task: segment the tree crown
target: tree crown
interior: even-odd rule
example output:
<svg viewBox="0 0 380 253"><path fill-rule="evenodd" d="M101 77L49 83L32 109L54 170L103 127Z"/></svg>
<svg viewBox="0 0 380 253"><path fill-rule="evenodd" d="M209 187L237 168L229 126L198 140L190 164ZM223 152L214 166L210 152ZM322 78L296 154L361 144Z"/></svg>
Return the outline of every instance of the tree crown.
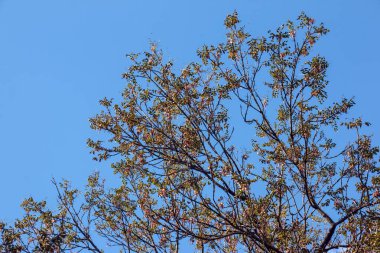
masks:
<svg viewBox="0 0 380 253"><path fill-rule="evenodd" d="M380 180L378 162L378 148L372 145L371 136L364 134L362 128L370 125L359 118L347 120L347 114L354 103L353 99L344 98L329 105L327 101L327 74L328 62L323 56L312 54L315 43L328 32L324 25L301 13L296 22L289 21L264 37L254 37L245 30L235 12L225 19L227 34L225 42L214 46L205 46L197 51L201 61L191 63L180 71L175 71L173 62L164 60L163 54L153 43L149 52L128 55L130 67L123 75L128 84L119 103L107 98L100 101L105 110L90 120L93 129L105 132L109 138L87 141L97 161L113 159L112 167L123 182L115 188L106 189L98 174L90 175L82 204L76 204L78 191L69 187L68 182L56 183L58 194L58 212L53 212L46 208L46 204L29 199L22 204L27 214L11 227L1 224L2 242L0 247L3 251L50 252L78 249L101 252L101 248L95 241L98 236L125 252L179 252L182 245L192 245L203 252L327 252L343 248L348 252L362 252L379 247L379 234L374 233L379 227ZM236 137L252 140L250 147L238 148ZM334 131L343 130L348 132L346 140L336 140ZM245 124L248 130L234 130ZM239 113L240 122L231 122L235 119Z"/></svg>

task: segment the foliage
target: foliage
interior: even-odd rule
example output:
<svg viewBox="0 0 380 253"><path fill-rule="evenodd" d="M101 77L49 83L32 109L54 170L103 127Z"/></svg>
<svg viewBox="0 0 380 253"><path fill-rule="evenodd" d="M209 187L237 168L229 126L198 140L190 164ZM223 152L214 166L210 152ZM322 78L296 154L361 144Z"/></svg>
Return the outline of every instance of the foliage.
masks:
<svg viewBox="0 0 380 253"><path fill-rule="evenodd" d="M302 13L295 23L290 21L265 37L252 37L240 24L237 13L226 17L227 41L215 46L205 46L197 51L202 63L191 63L177 74L172 61L165 61L162 53L152 44L150 52L129 55L131 65L123 76L128 83L119 104L107 98L100 101L105 110L91 120L91 127L107 134L106 140L88 140L95 159L100 161L111 159L113 169L122 182L117 188L107 189L97 173L90 176L87 187L82 196L66 182L56 183L58 194L58 211L54 212L46 208L46 203L28 199L23 204L26 215L12 226L2 224L0 228L2 239L0 248L2 252L57 252L86 250L100 253L104 241L124 252L178 252L190 247L203 252L333 252L340 249L350 252L369 252L380 248L380 234L379 230L380 178L378 163L379 148L372 145L370 136L363 133L368 124L359 118L348 120L347 114L354 104L353 98L330 103L327 92L328 82L326 78L328 63L324 57L311 54L315 43L329 31L324 27ZM251 140L252 145L244 148L236 148L242 138ZM336 131L344 134L346 139L336 138Z"/></svg>

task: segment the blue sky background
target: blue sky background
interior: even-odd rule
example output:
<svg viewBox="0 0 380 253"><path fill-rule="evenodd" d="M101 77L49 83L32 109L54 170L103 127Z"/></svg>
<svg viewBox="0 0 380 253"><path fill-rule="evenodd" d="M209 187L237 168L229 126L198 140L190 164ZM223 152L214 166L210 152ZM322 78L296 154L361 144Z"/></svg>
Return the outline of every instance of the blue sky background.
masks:
<svg viewBox="0 0 380 253"><path fill-rule="evenodd" d="M88 118L100 111L98 100L104 97L118 97L126 82L120 78L127 65L125 53L148 50L150 41L158 42L168 58L174 59L179 68L189 61L196 59L196 49L205 44L221 42L224 38L223 20L226 15L236 9L248 30L257 35L262 35L269 29L274 29L288 19L295 19L302 10L319 21L323 21L332 32L319 43L317 50L330 61L329 79L331 83L331 95L337 98L354 95L358 104L353 112L374 124L370 130L375 136L376 143L380 144L379 89L380 57L379 45L380 35L380 0L352 1L283 1L246 0L228 1L224 0L202 1L137 0L133 1L121 0L0 0L0 197L0 218L9 221L21 214L19 205L24 198L34 196L40 199L54 200L54 189L50 182L51 177L70 179L76 186L83 186L88 175L95 170L99 170L108 178L112 177L111 169L104 165L93 162L86 146L86 138L97 135L89 127Z"/></svg>

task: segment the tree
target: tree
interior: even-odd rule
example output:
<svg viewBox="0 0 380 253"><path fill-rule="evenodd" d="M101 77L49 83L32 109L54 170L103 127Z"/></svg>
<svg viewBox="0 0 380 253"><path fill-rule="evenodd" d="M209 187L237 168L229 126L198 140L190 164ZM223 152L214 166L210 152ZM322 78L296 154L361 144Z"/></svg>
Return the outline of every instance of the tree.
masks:
<svg viewBox="0 0 380 253"><path fill-rule="evenodd" d="M58 194L58 209L54 212L46 207L46 203L28 199L22 205L27 214L12 226L2 224L0 228L2 239L0 248L2 252L58 252L87 250L93 252L102 252L100 245L107 243L125 252L179 252L191 246L202 252L317 252L369 252L379 250L380 190L380 177L378 163L379 148L373 146L364 128L371 125L359 118L349 119L347 114L354 104L353 98L330 103L328 99L327 62L324 57L311 55L314 44L329 31L322 24L316 25L314 20L301 13L296 22L290 21L265 37L252 37L240 24L237 13L226 17L227 41L215 46L205 46L197 51L202 63L191 63L181 71L176 71L171 61L165 61L162 53L153 43L149 52L129 55L130 67L123 76L128 84L119 103L107 98L100 101L105 110L90 120L92 129L103 131L102 139L87 141L97 161L111 159L112 167L121 180L119 187L108 189L97 173L90 176L87 187L82 195L67 182L58 183L54 181ZM240 149L236 139L239 135L252 140L252 145ZM336 131L344 132L345 140L335 138ZM240 112L241 123L232 122Z"/></svg>

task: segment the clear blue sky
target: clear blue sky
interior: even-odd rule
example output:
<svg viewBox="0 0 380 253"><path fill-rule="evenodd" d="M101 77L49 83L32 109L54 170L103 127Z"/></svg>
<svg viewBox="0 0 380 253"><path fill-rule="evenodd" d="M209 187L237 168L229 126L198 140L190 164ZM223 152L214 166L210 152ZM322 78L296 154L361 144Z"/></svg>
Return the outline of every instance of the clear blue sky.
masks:
<svg viewBox="0 0 380 253"><path fill-rule="evenodd" d="M379 89L380 57L379 45L380 35L380 0L353 1L294 1L240 0L236 1L216 0L212 1L126 0L0 0L0 197L0 219L10 220L20 215L19 205L24 198L34 196L40 199L54 200L54 190L50 182L51 177L70 179L74 185L83 186L88 174L99 168L107 178L113 173L106 166L93 162L85 143L87 138L95 135L88 125L88 119L100 110L97 101L105 96L117 97L125 84L120 75L127 68L125 53L149 49L149 41L157 41L168 57L174 59L180 68L184 63L196 59L195 50L203 44L221 42L224 37L223 19L226 15L236 9L248 30L260 35L290 18L295 19L302 10L319 21L323 21L332 32L320 42L317 50L328 59L331 65L329 72L332 95L336 97L355 95L358 104L354 113L372 122L376 143L380 144Z"/></svg>

